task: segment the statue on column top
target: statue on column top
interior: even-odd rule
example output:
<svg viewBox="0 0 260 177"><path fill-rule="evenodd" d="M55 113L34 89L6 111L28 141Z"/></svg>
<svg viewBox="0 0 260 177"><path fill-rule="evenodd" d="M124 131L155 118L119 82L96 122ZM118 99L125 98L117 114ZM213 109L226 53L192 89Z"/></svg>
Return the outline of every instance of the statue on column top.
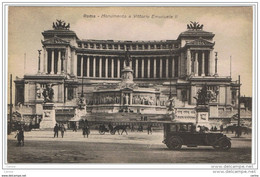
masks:
<svg viewBox="0 0 260 177"><path fill-rule="evenodd" d="M128 47L127 50L125 54L125 62L126 66L130 66L130 62L132 61Z"/></svg>

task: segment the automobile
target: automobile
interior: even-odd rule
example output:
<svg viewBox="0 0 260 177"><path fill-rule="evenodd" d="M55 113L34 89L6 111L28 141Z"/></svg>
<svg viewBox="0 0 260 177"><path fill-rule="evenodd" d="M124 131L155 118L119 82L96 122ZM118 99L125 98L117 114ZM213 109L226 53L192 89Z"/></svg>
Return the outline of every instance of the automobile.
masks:
<svg viewBox="0 0 260 177"><path fill-rule="evenodd" d="M165 123L163 124L164 128L164 138L163 142L169 149L174 150L179 150L184 144L188 147L207 146L212 146L214 149L219 150L229 150L231 147L231 139L222 133L213 132L209 132L203 131L203 127L202 126L200 131L196 131L196 127L194 123L172 122L168 122L170 123Z"/></svg>

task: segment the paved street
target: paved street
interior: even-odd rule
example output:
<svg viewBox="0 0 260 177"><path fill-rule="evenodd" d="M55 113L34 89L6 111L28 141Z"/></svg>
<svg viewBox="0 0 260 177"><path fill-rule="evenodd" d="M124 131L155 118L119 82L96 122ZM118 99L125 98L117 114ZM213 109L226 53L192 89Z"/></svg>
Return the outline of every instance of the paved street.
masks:
<svg viewBox="0 0 260 177"><path fill-rule="evenodd" d="M216 151L211 147L200 147L194 148L183 146L182 150L176 151L168 150L166 146L162 143L163 137L162 131L153 132L153 135L147 135L147 131L141 132L132 132L128 131L128 135L117 135L119 134L111 135L107 133L104 135L100 135L98 131L92 130L89 138L84 138L81 131L73 132L69 130L65 132L65 138L53 138L53 131L37 131L25 132L25 147L18 147L16 139L14 138L15 134L8 135L8 162L11 163L251 163L251 140L248 135L241 138L233 138L235 135L228 134L232 139L232 147L228 152Z"/></svg>

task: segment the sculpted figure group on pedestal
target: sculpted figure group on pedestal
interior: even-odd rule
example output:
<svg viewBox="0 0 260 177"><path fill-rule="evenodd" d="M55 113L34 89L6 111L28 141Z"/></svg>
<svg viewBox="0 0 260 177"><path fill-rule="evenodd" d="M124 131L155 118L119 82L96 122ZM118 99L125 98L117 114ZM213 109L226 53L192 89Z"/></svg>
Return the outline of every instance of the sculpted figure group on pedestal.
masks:
<svg viewBox="0 0 260 177"><path fill-rule="evenodd" d="M47 87L43 90L42 94L44 98L44 102L46 103L47 102L53 102L54 90L53 92L52 85L50 84L48 85L45 86Z"/></svg>
<svg viewBox="0 0 260 177"><path fill-rule="evenodd" d="M69 22L66 26L66 23L64 21L60 20L56 20L55 24L53 21L53 29L64 29L68 30L70 28L70 24Z"/></svg>
<svg viewBox="0 0 260 177"><path fill-rule="evenodd" d="M217 101L218 89L214 91L210 90L208 90L206 83L197 93L197 97L194 97L195 100L196 98L197 104L198 105L208 105L209 102L212 101L210 102L215 102Z"/></svg>

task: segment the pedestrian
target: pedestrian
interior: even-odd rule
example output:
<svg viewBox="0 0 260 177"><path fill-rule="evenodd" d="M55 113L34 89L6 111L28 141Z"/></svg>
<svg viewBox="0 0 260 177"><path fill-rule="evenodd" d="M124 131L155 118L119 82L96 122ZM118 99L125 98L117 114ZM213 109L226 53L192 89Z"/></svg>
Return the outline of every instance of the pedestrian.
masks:
<svg viewBox="0 0 260 177"><path fill-rule="evenodd" d="M56 124L54 127L54 138L57 136L58 139L58 135L59 127L57 123Z"/></svg>
<svg viewBox="0 0 260 177"><path fill-rule="evenodd" d="M64 133L66 130L64 124L62 124L60 128L62 139L64 135Z"/></svg>
<svg viewBox="0 0 260 177"><path fill-rule="evenodd" d="M128 135L127 131L127 127L129 127L129 125L121 125L122 130L121 134L122 136L123 132L126 132L126 135Z"/></svg>
<svg viewBox="0 0 260 177"><path fill-rule="evenodd" d="M148 125L147 127L148 135L151 134L152 134L152 125Z"/></svg>
<svg viewBox="0 0 260 177"><path fill-rule="evenodd" d="M73 129L73 133L74 131L77 132L77 126L75 121Z"/></svg>
<svg viewBox="0 0 260 177"><path fill-rule="evenodd" d="M114 129L112 124L110 123L109 122L108 126L110 133L113 132L113 128Z"/></svg>
<svg viewBox="0 0 260 177"><path fill-rule="evenodd" d="M82 128L84 139L87 134L87 139L88 137L88 136L90 133L88 125L84 125L84 127Z"/></svg>
<svg viewBox="0 0 260 177"><path fill-rule="evenodd" d="M242 134L242 127L241 126L237 126L235 130L235 135L236 137L240 137Z"/></svg>
<svg viewBox="0 0 260 177"><path fill-rule="evenodd" d="M16 145L20 146L24 146L24 133L23 128L20 128L15 137L16 139L17 137L18 144Z"/></svg>
<svg viewBox="0 0 260 177"><path fill-rule="evenodd" d="M220 132L223 132L224 129L222 124L220 127Z"/></svg>
<svg viewBox="0 0 260 177"><path fill-rule="evenodd" d="M134 132L134 124L132 124L131 127L131 132Z"/></svg>
<svg viewBox="0 0 260 177"><path fill-rule="evenodd" d="M138 130L139 132L143 132L143 126L141 125L139 125Z"/></svg>

